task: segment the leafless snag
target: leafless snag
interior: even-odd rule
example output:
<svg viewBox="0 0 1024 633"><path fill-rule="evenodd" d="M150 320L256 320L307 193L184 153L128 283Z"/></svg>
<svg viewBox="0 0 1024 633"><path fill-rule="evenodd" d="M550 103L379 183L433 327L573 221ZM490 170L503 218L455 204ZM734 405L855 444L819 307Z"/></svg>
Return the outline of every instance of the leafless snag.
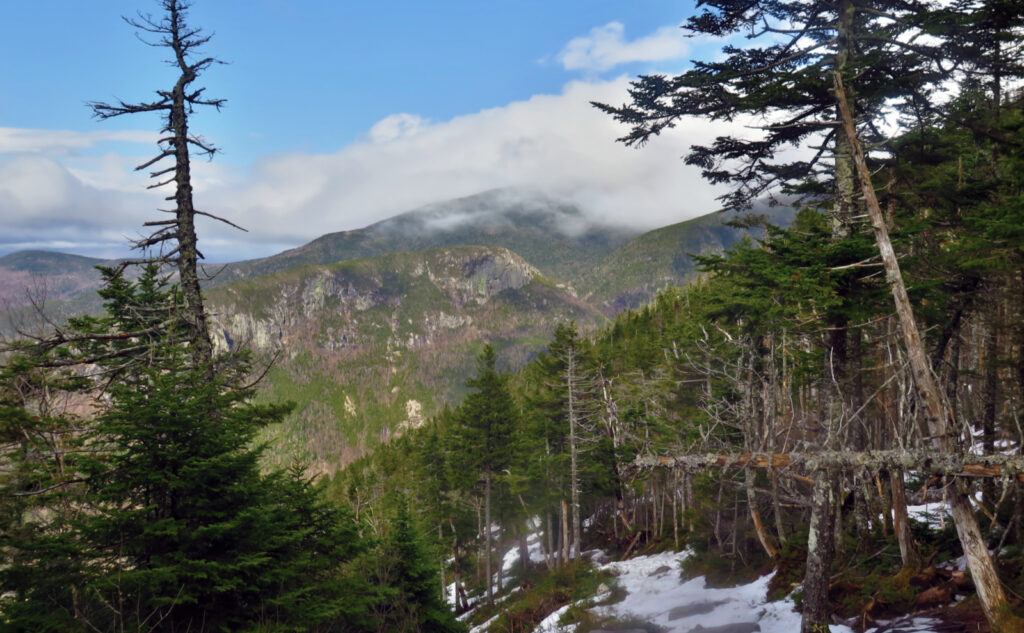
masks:
<svg viewBox="0 0 1024 633"><path fill-rule="evenodd" d="M224 99L204 97L205 88L192 86L201 73L212 65L222 63L215 58L197 56L198 51L212 37L187 24L187 14L190 4L185 0L160 0L164 15L158 19L140 12L135 19L125 18L127 23L138 30L140 40L151 46L170 49L172 55L168 63L179 70L178 80L170 90L157 90L155 101L128 103L119 100L116 104L93 102L89 104L97 118L102 119L147 112L160 112L164 119L157 155L136 167L139 171L158 166L148 174L157 181L148 188L158 188L173 184L175 192L165 199L175 202L174 219L146 222L143 226L156 227L153 232L135 242L135 248L145 251L156 249L159 255L137 261L176 266L184 304L180 314L187 327L188 340L194 351L193 363L197 366L210 366L213 356L213 345L208 333L201 293L197 262L204 257L197 247L195 215L203 215L237 228L242 228L221 217L195 208L190 173L190 152L210 158L219 150L215 146L189 130L187 117L199 106L211 106L219 110L225 103ZM173 158L173 166L161 167L161 162Z"/></svg>

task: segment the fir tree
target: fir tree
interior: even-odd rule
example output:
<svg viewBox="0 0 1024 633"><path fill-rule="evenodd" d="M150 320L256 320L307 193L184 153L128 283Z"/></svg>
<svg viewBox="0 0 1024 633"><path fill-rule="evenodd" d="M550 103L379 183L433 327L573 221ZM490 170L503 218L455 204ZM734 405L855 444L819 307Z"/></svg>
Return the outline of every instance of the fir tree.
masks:
<svg viewBox="0 0 1024 633"><path fill-rule="evenodd" d="M60 394L79 394L85 385L75 374L63 373L55 375L39 367L33 357L19 355L8 358L0 370L0 470L0 631L39 632L76 630L85 609L77 593L86 581L87 573L84 563L90 545L75 534L75 521L84 507L84 486L78 469L87 435L83 421L60 406Z"/></svg>

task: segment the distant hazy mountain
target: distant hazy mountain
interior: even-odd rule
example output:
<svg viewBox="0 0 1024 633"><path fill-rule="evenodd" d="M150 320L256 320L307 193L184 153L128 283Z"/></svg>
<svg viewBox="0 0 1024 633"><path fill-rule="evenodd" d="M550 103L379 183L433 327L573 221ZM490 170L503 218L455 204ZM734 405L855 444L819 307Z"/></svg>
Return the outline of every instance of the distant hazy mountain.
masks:
<svg viewBox="0 0 1024 633"><path fill-rule="evenodd" d="M86 291L98 289L101 275L94 268L98 265L112 265L114 261L47 251L23 251L0 257L0 306L9 307L24 305L43 299L49 301L70 299Z"/></svg>
<svg viewBox="0 0 1024 633"><path fill-rule="evenodd" d="M500 189L462 198L436 203L396 216L361 229L327 234L307 244L270 257L230 264L214 280L215 284L227 283L241 278L281 271L299 265L332 263L365 258L392 252L417 251L440 247L466 245L488 245L505 247L519 254L545 274L559 279L571 279L601 261L605 256L637 235L640 231L597 224L587 218L577 206L535 192L512 189Z"/></svg>
<svg viewBox="0 0 1024 633"><path fill-rule="evenodd" d="M502 246L520 254L546 275L560 279L570 279L591 267L640 232L594 224L576 206L532 191L502 189L432 204L356 230L327 234L302 246L269 257L228 264L223 269L213 264L205 268L216 276L204 285L211 287L299 266L356 260L394 252L417 251L446 246L473 245ZM0 311L7 310L20 319L31 300L45 300L54 315L61 317L97 310L102 304L94 292L100 285L100 275L93 267L117 262L55 252L25 251L0 257ZM11 333L5 322L0 324L0 333Z"/></svg>

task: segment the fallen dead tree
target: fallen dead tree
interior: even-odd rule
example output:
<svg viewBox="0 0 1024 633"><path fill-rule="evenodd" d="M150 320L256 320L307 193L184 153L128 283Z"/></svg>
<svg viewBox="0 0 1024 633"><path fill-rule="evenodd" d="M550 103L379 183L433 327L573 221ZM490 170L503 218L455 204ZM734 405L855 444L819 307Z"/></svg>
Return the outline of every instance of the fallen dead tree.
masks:
<svg viewBox="0 0 1024 633"><path fill-rule="evenodd" d="M640 456L627 466L626 470L641 471L664 468L693 472L714 468L767 468L774 469L793 468L807 473L823 470L845 471L863 468L870 470L897 470L935 475L990 478L1009 478L1024 482L1024 456L995 454L984 455L935 453L926 451L892 450L888 451L831 451L788 453L750 453L720 454L716 453L652 456Z"/></svg>

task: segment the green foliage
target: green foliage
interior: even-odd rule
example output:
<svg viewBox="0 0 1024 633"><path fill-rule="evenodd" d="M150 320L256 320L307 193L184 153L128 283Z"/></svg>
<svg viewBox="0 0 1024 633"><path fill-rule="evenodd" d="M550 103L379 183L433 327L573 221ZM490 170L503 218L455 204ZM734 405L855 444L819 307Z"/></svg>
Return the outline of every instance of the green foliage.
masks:
<svg viewBox="0 0 1024 633"><path fill-rule="evenodd" d="M753 227L736 228L727 224L726 219L734 214L711 213L703 216L650 231L637 237L608 255L595 267L585 270L571 282L580 294L611 317L626 310L636 310L655 299L661 291L670 286L684 286L698 277L699 272L692 255L719 252L732 246L746 234L760 234L760 230ZM791 220L792 210L786 206L769 209L776 224L785 225Z"/></svg>
<svg viewBox="0 0 1024 633"><path fill-rule="evenodd" d="M478 365L477 374L466 383L472 390L455 411L457 448L451 453L456 462L452 464L452 472L471 478L462 485L475 483L478 474L492 476L505 468L510 461L511 455L509 448L517 418L516 408L509 389L507 376L498 373L495 368L496 357L493 347L488 344L477 358Z"/></svg>
<svg viewBox="0 0 1024 633"><path fill-rule="evenodd" d="M896 102L914 102L941 78L933 62L943 56L935 45L922 44L910 50L889 44L919 27L926 8L923 3L888 0L866 0L855 3L793 0L754 2L742 0L712 0L701 4L701 10L686 21L684 28L693 35L723 37L744 34L754 41L745 46L725 45L721 59L695 62L692 69L674 77L642 75L630 89L630 102L620 107L594 104L632 128L621 140L628 144L643 145L687 115L729 122L745 116L765 117L785 124L764 126L751 135L717 137L712 143L692 146L685 162L700 168L707 182L729 184L729 190L721 198L729 208L747 208L761 196L794 193L818 198L832 194L833 171L821 165L830 155L821 151L808 158L790 159L786 147L832 146L839 136L833 124L835 103L830 77L834 70L856 79L857 116L867 119L880 116Z"/></svg>
<svg viewBox="0 0 1024 633"><path fill-rule="evenodd" d="M373 620L368 611L374 589L346 567L369 549L350 512L325 504L318 489L297 470L262 474L259 467L261 446L251 444L259 428L281 419L291 405L252 404L253 387L242 387L251 372L244 356L221 358L213 374L191 362L191 348L174 337L173 321L161 316L176 293L148 273L131 283L111 272L104 292L109 312L105 317L76 321L84 343L56 348L44 359L15 358L4 366L0 381L0 406L6 443L18 438L20 446L5 456L15 467L1 483L8 508L0 534L5 558L0 577L4 603L0 613L0 631L149 630L245 630L270 627L281 631L340 626L346 631L369 630ZM94 389L94 382L73 374L55 374L38 366L45 359L72 360L84 353L104 372L105 402L91 421L50 414L55 388Z"/></svg>
<svg viewBox="0 0 1024 633"><path fill-rule="evenodd" d="M408 407L419 406L425 418L437 413L445 404L455 405L471 391L465 384L475 371L474 359L483 346L472 332L486 331L502 366L519 367L527 363L544 345L558 320L571 317L592 326L605 318L569 294L564 285L531 272L528 265L504 250L492 247L463 246L412 253L402 252L322 266L304 266L211 289L210 301L217 312L236 315L235 322L252 323L253 343L262 361L277 356L261 397L269 401L290 400L300 404L283 422L260 433L270 446L266 459L277 467L295 459L312 463L318 470L332 472L408 428ZM248 324L236 331L229 327L234 337L244 339ZM523 281L525 285L508 287L508 279Z"/></svg>
<svg viewBox="0 0 1024 633"><path fill-rule="evenodd" d="M384 588L380 600L375 606L378 630L402 632L462 633L467 628L459 622L441 596L439 575L436 557L426 543L409 509L409 501L401 496L395 501L395 513L388 526L388 533L374 553L370 563L378 585Z"/></svg>

